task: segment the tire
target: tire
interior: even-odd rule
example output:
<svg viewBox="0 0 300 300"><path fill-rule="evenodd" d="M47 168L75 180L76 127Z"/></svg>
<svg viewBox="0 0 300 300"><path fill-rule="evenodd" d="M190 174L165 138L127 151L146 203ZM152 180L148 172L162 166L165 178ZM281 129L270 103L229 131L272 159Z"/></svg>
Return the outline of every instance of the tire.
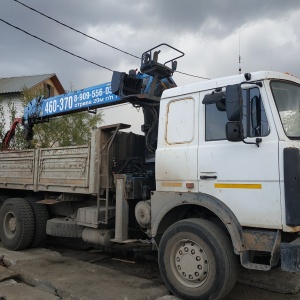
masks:
<svg viewBox="0 0 300 300"><path fill-rule="evenodd" d="M26 197L24 198L29 204L33 212L34 218L34 233L32 241L30 245L30 247L34 248L39 246L45 241L47 236L46 231L46 227L47 221L49 218L49 214L46 205L37 203L38 199L31 197Z"/></svg>
<svg viewBox="0 0 300 300"><path fill-rule="evenodd" d="M6 196L1 195L0 198L0 210L1 208L1 207L4 202L8 197ZM1 238L0 240L1 242Z"/></svg>
<svg viewBox="0 0 300 300"><path fill-rule="evenodd" d="M74 221L64 218L55 218L48 220L47 223L46 231L48 235L60 237L79 238L83 237L82 236L82 232L84 227L76 224Z"/></svg>
<svg viewBox="0 0 300 300"><path fill-rule="evenodd" d="M0 209L2 205L7 198L8 200L8 197L3 195L1 195L0 198Z"/></svg>
<svg viewBox="0 0 300 300"><path fill-rule="evenodd" d="M10 198L5 201L2 205L0 212L0 238L5 248L12 250L19 250L26 249L30 244L32 240L34 232L34 216L31 208L28 202L21 198Z"/></svg>
<svg viewBox="0 0 300 300"><path fill-rule="evenodd" d="M160 271L163 279L167 287L173 294L181 299L193 300L216 299L222 299L234 287L237 277L237 258L233 251L233 247L229 237L220 228L210 221L203 219L186 219L178 222L169 227L163 235L159 246L158 259Z"/></svg>

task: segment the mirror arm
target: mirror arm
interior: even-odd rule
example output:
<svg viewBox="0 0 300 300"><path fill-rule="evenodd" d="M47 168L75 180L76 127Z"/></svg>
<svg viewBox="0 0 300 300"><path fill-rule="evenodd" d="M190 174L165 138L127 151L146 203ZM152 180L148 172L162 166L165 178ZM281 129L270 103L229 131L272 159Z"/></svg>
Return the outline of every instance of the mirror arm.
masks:
<svg viewBox="0 0 300 300"><path fill-rule="evenodd" d="M243 143L248 144L253 144L257 146L257 147L261 146L259 145L262 141L262 138L256 138L256 141L254 142L246 142L243 136L242 135L242 139Z"/></svg>
<svg viewBox="0 0 300 300"><path fill-rule="evenodd" d="M241 123L240 129L241 139L244 144L253 144L257 146L257 147L261 146L259 144L262 142L262 138L256 138L255 142L246 142L244 136L243 124Z"/></svg>

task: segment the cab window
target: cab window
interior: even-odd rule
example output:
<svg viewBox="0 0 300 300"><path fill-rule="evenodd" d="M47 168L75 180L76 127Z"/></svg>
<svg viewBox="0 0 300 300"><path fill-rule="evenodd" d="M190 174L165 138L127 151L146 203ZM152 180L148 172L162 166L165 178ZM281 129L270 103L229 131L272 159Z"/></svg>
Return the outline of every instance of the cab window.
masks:
<svg viewBox="0 0 300 300"><path fill-rule="evenodd" d="M267 136L270 131L264 107L258 87L247 89L242 89L243 107L243 121L244 137L258 137ZM225 102L224 99L216 103L209 104L205 105L205 140L209 141L226 140L226 135L225 128L227 121L228 123L226 112Z"/></svg>

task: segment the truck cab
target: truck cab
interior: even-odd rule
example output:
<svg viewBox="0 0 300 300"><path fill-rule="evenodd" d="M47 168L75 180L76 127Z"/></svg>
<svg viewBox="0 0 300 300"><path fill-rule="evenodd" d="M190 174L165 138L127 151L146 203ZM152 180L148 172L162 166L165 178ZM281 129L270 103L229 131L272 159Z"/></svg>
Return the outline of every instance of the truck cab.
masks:
<svg viewBox="0 0 300 300"><path fill-rule="evenodd" d="M186 244L189 252L200 253L201 248L194 239L179 238L172 242L171 235L179 236L185 232L194 230L194 220L205 219L223 229L224 233L228 232L234 249L244 267L266 271L277 265L281 260L281 269L288 271L299 271L299 258L297 252L300 246L298 239L300 220L300 99L300 79L286 74L271 72L258 72L212 80L167 90L163 94L160 106L158 141L156 153L156 189L151 199L152 219L151 233L162 249L160 262L165 265L169 262L176 261L171 269L180 284L199 288L206 283L209 277L199 277L192 274L201 274L192 268L189 269L180 264L176 265L177 260L182 261L184 257L180 253ZM197 256L189 255L190 264L197 266ZM168 269L162 268L163 277L170 278ZM169 279L169 287L176 284ZM165 257L166 253L171 256L170 260ZM205 255L204 259L209 261Z"/></svg>
<svg viewBox="0 0 300 300"><path fill-rule="evenodd" d="M158 143L156 153L156 191L162 192L167 191L205 193L219 199L230 208L243 226L251 227L281 229L288 232L297 231L298 220L288 220L298 207L292 207L285 195L285 185L287 180L284 175L286 167L284 163L284 157L290 148L299 149L300 143L299 86L300 81L294 77L283 74L271 72L251 73L253 82L246 82L242 85L243 135L244 141L230 142L226 136L226 125L228 121L226 112L225 95L226 86L242 82L244 75L237 76L166 90L161 101ZM225 97L214 103L203 103L205 97L222 92ZM262 139L256 147L257 138ZM297 182L297 176L292 179Z"/></svg>

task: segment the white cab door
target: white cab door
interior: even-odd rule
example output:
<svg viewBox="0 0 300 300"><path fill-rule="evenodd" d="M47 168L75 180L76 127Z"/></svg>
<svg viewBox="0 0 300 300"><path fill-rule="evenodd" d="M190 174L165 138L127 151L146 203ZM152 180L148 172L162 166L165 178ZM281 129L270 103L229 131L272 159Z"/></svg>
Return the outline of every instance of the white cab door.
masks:
<svg viewBox="0 0 300 300"><path fill-rule="evenodd" d="M199 128L198 166L199 178L199 192L210 194L225 203L233 212L243 226L275 228L282 228L281 213L278 158L278 137L272 118L265 91L253 85L251 88L243 91L244 104L243 123L247 142L255 142L257 136L263 140L258 146L251 144L246 144L242 142L230 142L226 140L225 125L227 121L226 112L218 109L216 104L202 104L203 97L212 91L200 93ZM261 98L263 104L253 106L252 110L254 114L256 109L261 111L256 113L261 117L258 121L248 119L251 106L250 100L256 96Z"/></svg>

